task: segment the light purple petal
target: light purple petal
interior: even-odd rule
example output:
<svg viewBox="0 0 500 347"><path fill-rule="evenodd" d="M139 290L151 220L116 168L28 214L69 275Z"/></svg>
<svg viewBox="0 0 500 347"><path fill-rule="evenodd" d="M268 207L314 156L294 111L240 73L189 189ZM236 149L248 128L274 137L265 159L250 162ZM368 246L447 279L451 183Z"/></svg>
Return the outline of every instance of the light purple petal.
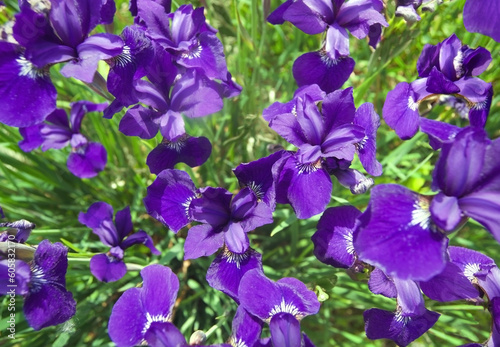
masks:
<svg viewBox="0 0 500 347"><path fill-rule="evenodd" d="M216 252L221 247L224 245L224 232L218 231L217 233L212 226L207 224L199 225L190 228L185 242L184 249L185 252L184 259L196 259L203 256L209 256Z"/></svg>
<svg viewBox="0 0 500 347"><path fill-rule="evenodd" d="M387 95L383 108L383 117L389 127L395 130L397 135L402 139L408 139L412 137L417 133L419 124L419 117L417 97L411 87L411 85L405 82L401 82L391 91Z"/></svg>
<svg viewBox="0 0 500 347"><path fill-rule="evenodd" d="M395 285L393 279L390 278L381 270L377 268L370 273L370 277L368 282L368 286L371 292L375 294L380 294L389 298L396 298L397 294L397 290Z"/></svg>
<svg viewBox="0 0 500 347"><path fill-rule="evenodd" d="M179 330L172 323L168 322L153 322L150 327L146 332L144 336L149 346L154 347L173 347L186 346L186 342L185 338Z"/></svg>
<svg viewBox="0 0 500 347"><path fill-rule="evenodd" d="M141 276L143 279L143 284L140 295L140 299L142 302L144 312L148 313L151 317L158 316L167 317L171 314L173 306L175 302L179 288L179 281L177 277L170 268L159 264L154 264L148 266L141 270Z"/></svg>
<svg viewBox="0 0 500 347"><path fill-rule="evenodd" d="M320 33L324 31L329 23L333 20L333 11L331 1L323 0L314 0L310 1L304 0L298 0L289 5L283 14L283 19L288 21L307 34L312 35Z"/></svg>
<svg viewBox="0 0 500 347"><path fill-rule="evenodd" d="M345 28L341 27L339 24L335 23L329 26L326 35L325 50L327 54L332 60L336 60L342 57L349 56L349 36Z"/></svg>
<svg viewBox="0 0 500 347"><path fill-rule="evenodd" d="M249 247L249 241L248 237L245 232L240 223L230 222L224 231L224 241L229 250L234 253L244 253Z"/></svg>
<svg viewBox="0 0 500 347"><path fill-rule="evenodd" d="M300 328L300 324L298 320L292 315L288 313L281 312L273 316L270 321L270 326L271 338L274 346L293 347L300 346L302 338Z"/></svg>
<svg viewBox="0 0 500 347"><path fill-rule="evenodd" d="M380 176L382 173L382 166L376 159L376 134L380 124L380 116L375 112L373 104L369 103L364 103L356 110L356 114L354 124L364 128L366 136L361 142L357 144L358 155L363 166L368 173L374 176Z"/></svg>
<svg viewBox="0 0 500 347"><path fill-rule="evenodd" d="M149 108L146 108L141 105L137 105L128 110L120 122L119 129L121 132L128 136L137 136L143 139L151 139L157 134L159 127L159 121L158 119L161 115L157 112Z"/></svg>
<svg viewBox="0 0 500 347"><path fill-rule="evenodd" d="M279 285L267 278L260 269L254 269L247 272L242 278L238 290L238 294L240 301L240 305L246 309L251 314L258 317L263 320L270 318L273 307L280 304L282 299L282 294Z"/></svg>
<svg viewBox="0 0 500 347"><path fill-rule="evenodd" d="M113 307L108 325L108 330L110 338L113 342L120 346L129 346L131 347L138 344L142 341L143 337L142 331L146 324L147 320L141 297L142 288L130 288L122 294Z"/></svg>
<svg viewBox="0 0 500 347"><path fill-rule="evenodd" d="M442 193L440 193L433 197L430 207L433 222L440 228L445 231L450 232L454 230L458 225L462 219L462 215L457 198L448 196Z"/></svg>
<svg viewBox="0 0 500 347"><path fill-rule="evenodd" d="M248 313L242 306L239 306L233 319L232 324L232 328L231 341L236 343L238 341L242 341L247 346L254 346L261 334L262 328L262 321Z"/></svg>

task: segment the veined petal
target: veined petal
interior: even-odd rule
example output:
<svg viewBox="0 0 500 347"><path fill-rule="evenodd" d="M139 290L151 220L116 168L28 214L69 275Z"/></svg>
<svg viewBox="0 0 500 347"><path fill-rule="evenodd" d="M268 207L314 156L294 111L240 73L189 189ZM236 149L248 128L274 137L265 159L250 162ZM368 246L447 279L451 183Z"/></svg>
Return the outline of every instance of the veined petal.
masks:
<svg viewBox="0 0 500 347"><path fill-rule="evenodd" d="M288 313L281 312L273 316L270 321L270 327L271 337L274 346L292 347L301 346L301 342L302 338L300 328L300 323L292 314Z"/></svg>
<svg viewBox="0 0 500 347"><path fill-rule="evenodd" d="M184 259L196 259L203 256L209 256L216 252L221 247L224 245L224 233L219 230L215 230L210 224L202 224L190 228L185 242L184 249L185 252Z"/></svg>
<svg viewBox="0 0 500 347"><path fill-rule="evenodd" d="M122 260L116 259L105 254L97 254L91 258L90 263L90 271L99 281L104 282L112 282L116 281L120 279L125 275L127 270L125 264Z"/></svg>
<svg viewBox="0 0 500 347"><path fill-rule="evenodd" d="M485 3L479 0L467 0L463 12L463 17L464 25L467 31L480 33L492 37L495 41L500 42L500 21L497 19L500 18L500 4L493 2Z"/></svg>
<svg viewBox="0 0 500 347"><path fill-rule="evenodd" d="M179 281L177 277L170 268L159 264L154 264L148 266L141 270L141 276L143 279L143 285L141 289L140 298L143 305L143 309L147 316L150 316L152 321L157 321L154 317L162 317L166 320L170 315L178 293L179 287Z"/></svg>
<svg viewBox="0 0 500 347"><path fill-rule="evenodd" d="M459 205L459 201L456 197L452 196L448 196L442 193L437 194L439 195L434 196L431 202L430 209L433 221L438 227L447 232L452 232L459 224L462 218L462 214Z"/></svg>
<svg viewBox="0 0 500 347"><path fill-rule="evenodd" d="M326 0L314 0L310 1L304 0L298 0L290 4L283 14L283 19L291 23L304 32L311 35L320 33L324 31L329 23L333 20L333 9L330 1Z"/></svg>

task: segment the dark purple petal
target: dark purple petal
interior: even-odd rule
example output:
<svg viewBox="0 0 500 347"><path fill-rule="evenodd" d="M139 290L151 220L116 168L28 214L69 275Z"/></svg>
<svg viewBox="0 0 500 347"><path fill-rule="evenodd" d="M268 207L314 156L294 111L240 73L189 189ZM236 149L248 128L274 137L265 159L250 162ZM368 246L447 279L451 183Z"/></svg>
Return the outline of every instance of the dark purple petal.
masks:
<svg viewBox="0 0 500 347"><path fill-rule="evenodd" d="M290 4L283 14L282 19L288 21L304 32L311 35L317 34L322 32L326 29L328 24L334 19L333 9L330 1L320 0L314 0L310 1L304 0L298 0Z"/></svg>
<svg viewBox="0 0 500 347"><path fill-rule="evenodd" d="M449 262L441 273L426 282L420 282L420 287L426 296L427 296L433 300L444 302L466 299L471 299L479 297L479 291L473 286L471 282L464 274L462 269L454 263Z"/></svg>
<svg viewBox="0 0 500 347"><path fill-rule="evenodd" d="M98 235L102 243L110 247L118 246L124 235L119 235L113 222L113 210L112 206L104 202L96 202L89 207L86 213L80 212L78 218L79 222L92 229L95 234Z"/></svg>
<svg viewBox="0 0 500 347"><path fill-rule="evenodd" d="M196 187L187 173L179 170L163 170L157 177L153 183L147 188L147 195L144 199L144 204L148 213L153 217L176 232L177 232L191 221L188 215L189 202L196 197Z"/></svg>
<svg viewBox="0 0 500 347"><path fill-rule="evenodd" d="M212 147L210 141L205 137L191 137L186 134L187 138L181 138L176 141L171 142L166 139L151 151L147 158L146 162L152 173L157 174L166 169L173 169L176 164L180 162L186 163L189 167L194 167L202 165L208 158L210 156Z"/></svg>
<svg viewBox="0 0 500 347"><path fill-rule="evenodd" d="M158 255L162 254L160 253L162 252L158 251L154 245L153 241L149 235L144 231L143 230L139 230L138 232L131 235L125 240L121 243L121 246L124 250L136 244L142 244L149 248L153 254Z"/></svg>
<svg viewBox="0 0 500 347"><path fill-rule="evenodd" d="M410 84L405 82L401 82L391 91L387 95L383 108L383 118L390 127L395 130L397 135L402 139L408 139L413 137L417 133L419 124L418 99Z"/></svg>
<svg viewBox="0 0 500 347"><path fill-rule="evenodd" d="M209 224L213 226L224 226L230 221L231 211L230 203L231 205L232 194L223 188L217 188L207 187L200 190L202 197L192 200L188 210L191 218L196 221Z"/></svg>
<svg viewBox="0 0 500 347"><path fill-rule="evenodd" d="M271 334L273 345L277 346L290 347L294 347L301 346L302 336L301 337L300 325L299 321L290 313L280 312L280 313L273 315L270 321L269 326Z"/></svg>
<svg viewBox="0 0 500 347"><path fill-rule="evenodd" d="M233 345L237 345L237 343L243 343L247 346L254 346L261 334L262 328L262 321L248 313L242 306L239 306L233 319L232 324L232 332L231 336L230 341Z"/></svg>
<svg viewBox="0 0 500 347"><path fill-rule="evenodd" d="M97 254L91 258L90 263L90 271L99 281L104 282L112 282L116 281L120 279L125 275L127 270L125 264L122 260L109 256L105 254Z"/></svg>
<svg viewBox="0 0 500 347"><path fill-rule="evenodd" d="M326 171L321 168L317 168L314 164L303 164L297 161L294 155L290 157L284 158L285 162L283 167L279 173L277 184L277 192L283 190L287 192L286 195L287 199L293 207L298 218L302 219L309 218L314 215L323 212L330 200L330 196L332 187L331 179Z"/></svg>
<svg viewBox="0 0 500 347"><path fill-rule="evenodd" d="M100 15L101 15L99 23L102 24L109 24L113 23L113 18L116 10L116 6L114 0L103 0L103 4L102 6Z"/></svg>
<svg viewBox="0 0 500 347"><path fill-rule="evenodd" d="M374 340L384 338L392 339L398 346L406 346L422 335L433 326L440 316L438 313L427 310L423 315L415 317L409 317L399 316L392 312L373 308L364 312L365 328L366 334L368 338Z"/></svg>
<svg viewBox="0 0 500 347"><path fill-rule="evenodd" d="M218 249L224 245L224 232L214 230L213 226L206 224L202 224L190 228L185 242L184 249L185 252L184 259L195 259L204 256L209 256L216 252Z"/></svg>
<svg viewBox="0 0 500 347"><path fill-rule="evenodd" d="M263 225L272 223L272 213L269 208L265 205L257 202L257 198L251 189L248 187L241 190L234 198L231 205L231 218L232 220L240 223L244 232L249 232Z"/></svg>
<svg viewBox="0 0 500 347"><path fill-rule="evenodd" d="M455 81L462 77L463 72L458 69L459 65L457 64L459 57L461 53L462 44L455 34L452 34L451 36L440 43L439 56L439 67L435 68L444 74L446 80Z"/></svg>
<svg viewBox="0 0 500 347"><path fill-rule="evenodd" d="M352 1L344 3L341 7L336 19L340 25L348 29L352 35L359 39L366 37L368 35L370 26L377 24L387 27L388 25L384 17L380 12L383 11L383 3L379 0L363 0L359 1Z"/></svg>
<svg viewBox="0 0 500 347"><path fill-rule="evenodd" d="M458 133L453 142L444 144L439 158L436 164L433 174L433 185L434 189L438 188L446 195L451 196L460 197L474 189L480 179L485 157L486 147L490 142L484 130L480 128L467 128Z"/></svg>
<svg viewBox="0 0 500 347"><path fill-rule="evenodd" d="M263 201L271 210L275 210L275 196L274 183L272 175L272 167L277 160L284 154L281 150L268 156L249 163L243 163L236 167L233 171L239 182L240 186L245 187L249 187L253 192L259 201Z"/></svg>
<svg viewBox="0 0 500 347"><path fill-rule="evenodd" d="M306 138L299 122L298 121L296 116L292 113L283 113L275 116L270 122L269 126L288 142L298 147L299 147L307 143L307 138Z"/></svg>
<svg viewBox="0 0 500 347"><path fill-rule="evenodd" d="M441 43L435 46L436 45L425 44L422 50L422 52L417 62L417 70L420 78L428 77L432 69L439 66L439 55Z"/></svg>
<svg viewBox="0 0 500 347"><path fill-rule="evenodd" d="M433 197L431 203L430 208L432 219L436 226L445 231L450 232L454 230L458 225L462 218L462 213L460 209L458 199L453 196L448 196L442 193L440 193Z"/></svg>
<svg viewBox="0 0 500 347"><path fill-rule="evenodd" d="M151 139L157 134L159 127L159 122L158 118L162 115L158 112L140 105L137 105L128 110L120 122L119 129L121 132L128 136L137 136L143 139Z"/></svg>
<svg viewBox="0 0 500 347"><path fill-rule="evenodd" d="M22 127L28 127L42 122L56 107L56 90L51 81L47 69L38 69L30 62L20 54L19 47L13 44L5 42L0 42L0 69L3 72L0 76L0 102L2 106L0 110L0 122L9 126Z"/></svg>
<svg viewBox="0 0 500 347"><path fill-rule="evenodd" d="M308 85L317 84L324 91L328 93L338 89L347 81L354 69L355 63L353 59L349 57L340 57L335 60L331 59L326 53L319 51L317 52L313 52L305 53L295 60L292 71L295 79L299 87Z"/></svg>
<svg viewBox="0 0 500 347"><path fill-rule="evenodd" d="M493 2L484 3L483 1L475 0L467 0L463 12L463 20L466 31L480 33L492 37L495 41L500 42L500 21L498 20L500 17L500 4Z"/></svg>
<svg viewBox="0 0 500 347"><path fill-rule="evenodd" d="M23 151L28 152L33 150L41 146L44 141L44 139L41 134L41 130L44 125L42 124L38 124L33 126L24 128L19 128L20 135L23 137L23 140L19 141L19 146Z"/></svg>
<svg viewBox="0 0 500 347"><path fill-rule="evenodd" d="M133 230L133 226L130 212L130 208L131 207L127 206L125 208L117 212L115 218L115 223L118 235L119 235L119 239L122 240Z"/></svg>
<svg viewBox="0 0 500 347"><path fill-rule="evenodd" d="M186 342L185 338L179 330L172 323L168 322L152 322L149 328L146 332L144 336L149 346L154 347L173 347L186 346Z"/></svg>
<svg viewBox="0 0 500 347"><path fill-rule="evenodd" d="M498 217L498 213L500 213L500 194L498 192L478 192L469 194L459 200L459 206L465 215L472 218L482 224L500 243L500 220Z"/></svg>
<svg viewBox="0 0 500 347"><path fill-rule="evenodd" d="M356 109L354 104L353 93L353 88L345 88L347 89L331 92L325 96L322 105L322 112L326 123L325 127L328 132L342 125L349 124L354 122Z"/></svg>
<svg viewBox="0 0 500 347"><path fill-rule="evenodd" d="M48 285L43 285L36 291L31 290L29 294L26 296L23 307L24 315L29 325L35 330L39 330L46 327L60 324L65 322L71 318L76 313L76 303L71 293L61 286L52 284L46 284Z"/></svg>
<svg viewBox="0 0 500 347"><path fill-rule="evenodd" d="M111 340L119 346L129 346L131 347L140 343L143 338L142 329L146 326L147 320L141 299L142 288L130 288L122 294L113 307L108 325L108 332Z"/></svg>
<svg viewBox="0 0 500 347"><path fill-rule="evenodd" d="M249 247L245 253L239 254L230 252L227 248L224 248L222 252L217 255L207 271L206 279L210 286L225 293L238 303L239 303L238 294L238 287L244 274L253 269L258 269L262 271L262 255Z"/></svg>
<svg viewBox="0 0 500 347"><path fill-rule="evenodd" d="M427 78L426 85L426 89L429 93L438 94L454 94L460 92L460 87L459 87L440 71L435 67L434 67Z"/></svg>
<svg viewBox="0 0 500 347"><path fill-rule="evenodd" d="M353 206L330 207L324 212L318 223L317 230L311 238L314 245L314 255L323 263L342 268L348 268L353 265L355 258L355 251L353 245L353 231L357 217L362 213Z"/></svg>
<svg viewBox="0 0 500 347"><path fill-rule="evenodd" d="M282 24L286 21L283 17L284 13L293 2L293 0L287 0L279 6L267 17L267 21L271 24L275 25Z"/></svg>
<svg viewBox="0 0 500 347"><path fill-rule="evenodd" d="M352 124L343 124L331 130L325 137L321 146L322 157L328 158L329 157L333 157L337 159L342 159L352 161L354 157L354 154L356 149L355 145L361 143L365 136L365 132L362 127Z"/></svg>
<svg viewBox="0 0 500 347"><path fill-rule="evenodd" d="M91 178L97 176L98 173L104 170L107 160L107 154L106 150L102 144L94 142L89 142L88 144L77 148L72 152L68 158L67 165L68 168L71 173L80 178Z"/></svg>
<svg viewBox="0 0 500 347"><path fill-rule="evenodd" d="M358 155L363 166L368 173L374 176L380 176L382 173L382 166L376 159L376 136L377 130L380 125L380 116L375 112L373 104L369 103L364 103L356 110L356 114L354 124L364 128L366 134L363 140L357 144Z"/></svg>
<svg viewBox="0 0 500 347"><path fill-rule="evenodd" d="M31 273L30 266L21 260L9 261L12 258L7 258L9 259L0 260L0 295L7 295L11 296L20 295L26 295L29 291L29 283L31 279ZM10 272L9 269L13 269Z"/></svg>
<svg viewBox="0 0 500 347"><path fill-rule="evenodd" d="M72 103L71 102L70 120L70 124L73 132L80 133L81 123L83 118L87 113L94 112L102 112L108 105L107 103L103 103L97 104L92 102L86 101L80 101ZM47 120L49 121L52 119L48 118Z"/></svg>
<svg viewBox="0 0 500 347"><path fill-rule="evenodd" d="M380 294L389 298L396 298L397 294L397 290L395 285L392 279L387 276L382 270L376 268L370 273L370 277L368 282L368 286L371 292L375 294Z"/></svg>
<svg viewBox="0 0 500 347"><path fill-rule="evenodd" d="M444 142L447 142L453 139L461 130L461 128L447 123L442 122L421 117L420 120L420 130L428 135L430 144L433 149L437 150L441 148Z"/></svg>
<svg viewBox="0 0 500 347"><path fill-rule="evenodd" d="M142 302L144 312L148 313L151 317L160 316L165 318L169 317L176 299L179 288L179 282L177 277L170 268L159 264L154 264L148 266L141 270L141 276L143 279L143 285L141 289L140 298Z"/></svg>
<svg viewBox="0 0 500 347"><path fill-rule="evenodd" d="M492 61L491 54L488 50L482 47L477 47L476 49L472 49L468 48L464 50L465 47L462 47L463 53L463 60L462 64L463 74L466 76L477 76L484 72Z"/></svg>
<svg viewBox="0 0 500 347"><path fill-rule="evenodd" d="M372 187L370 202L368 207L364 214L360 216L361 225L354 237L354 246L359 258L383 270L387 275L401 279L428 280L442 271L446 265L445 258L445 251L448 241L444 235L430 229L430 213L428 209L429 202L426 198L415 193L402 186L391 184L385 184Z"/></svg>
<svg viewBox="0 0 500 347"><path fill-rule="evenodd" d="M475 102L472 102L472 107L470 108L468 116L471 126L484 127L486 123L489 113L493 96L493 87L490 85L487 89L485 94L478 97Z"/></svg>

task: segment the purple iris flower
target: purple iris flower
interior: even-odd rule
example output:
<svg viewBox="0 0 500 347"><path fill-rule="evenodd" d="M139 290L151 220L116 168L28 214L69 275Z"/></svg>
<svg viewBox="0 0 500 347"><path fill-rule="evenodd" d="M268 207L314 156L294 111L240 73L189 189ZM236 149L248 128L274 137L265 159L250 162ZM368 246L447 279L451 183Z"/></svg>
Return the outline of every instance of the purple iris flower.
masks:
<svg viewBox="0 0 500 347"><path fill-rule="evenodd" d="M249 247L249 241L247 233L263 225L273 223L272 213L266 205L259 202L250 188L244 188L235 196L223 188L206 187L199 190L201 197L190 200L188 211L191 220L200 222L202 224L191 227L185 242L185 259L195 259L202 256L208 256L214 253L225 244L230 252L242 254L246 252Z"/></svg>
<svg viewBox="0 0 500 347"><path fill-rule="evenodd" d="M80 212L78 218L79 222L92 229L93 233L99 236L102 243L107 246L111 247L110 251L106 254L98 254L92 257L90 264L90 269L92 273L99 281L108 282L116 281L123 277L127 270L123 258L125 250L135 244L143 244L150 249L153 254L159 255L160 253L155 247L151 238L145 231L141 230L125 238L133 229L129 206L116 213L114 224L113 221L113 209L109 204L102 202L96 202L89 207L86 213Z"/></svg>
<svg viewBox="0 0 500 347"><path fill-rule="evenodd" d="M31 151L41 146L43 151L50 149L60 149L70 144L72 148L72 152L68 158L67 165L70 172L80 178L91 178L96 176L100 171L104 170L107 160L107 154L105 149L100 143L90 142L80 133L82 120L86 113L91 112L101 112L108 104L96 104L86 101L79 101L71 104L71 110L69 120L65 111L61 109L57 109L49 115L44 123L24 128L19 129L23 139L19 144L20 148L25 151Z"/></svg>
<svg viewBox="0 0 500 347"><path fill-rule="evenodd" d="M489 36L499 43L500 41L500 5L496 2L484 2L476 0L467 0L464 7L463 14L463 20L466 30L470 32L480 33Z"/></svg>
<svg viewBox="0 0 500 347"><path fill-rule="evenodd" d="M146 266L141 272L144 284L139 288L131 288L125 291L113 307L108 326L108 330L111 340L119 346L133 346L141 344L146 341L148 345L156 347L165 346L187 346L185 338L171 322L172 309L175 303L179 286L179 282L176 276L168 267L157 264Z"/></svg>
<svg viewBox="0 0 500 347"><path fill-rule="evenodd" d="M418 284L411 280L403 280L388 277L380 270L375 269L372 273L369 282L369 288L374 293L397 299L397 308L395 312L388 311L375 308L370 309L364 312L365 328L367 337L371 339L378 339L385 338L393 340L399 346L406 346L419 337L432 327L439 318L440 314L426 309L424 304L424 300Z"/></svg>
<svg viewBox="0 0 500 347"><path fill-rule="evenodd" d="M67 255L68 249L60 243L51 243L47 240L43 240L34 251L34 258L28 263L17 259L15 266L16 272L15 283L12 282L12 278L5 276L9 273L6 269L10 266L10 260L0 260L0 295L11 295L12 289L9 285L16 284L15 294L25 296L23 309L26 320L33 329L38 330L63 323L73 317L76 311L76 303L71 293L67 291L65 277L68 265Z"/></svg>
<svg viewBox="0 0 500 347"><path fill-rule="evenodd" d="M307 88L296 94L292 104L274 105L264 112L264 117L270 121L270 127L289 142L298 147L298 151L294 153L286 153L273 165L273 175L276 186L276 201L280 203L290 203L294 209L298 218L307 218L324 211L330 200L332 185L327 162L329 158L351 161L357 152L364 167L372 175L381 175L381 165L376 161L375 154L376 131L379 125L379 118L371 104L364 104L356 110L352 95L352 88L336 91L326 95L321 103L321 112L318 108L319 94L314 92L310 94Z"/></svg>
<svg viewBox="0 0 500 347"><path fill-rule="evenodd" d="M319 311L320 305L315 293L307 288L305 284L294 278L284 278L274 282L266 277L258 268L247 272L241 280L238 292L241 306L249 313L270 325L271 337L274 346L301 346L302 340L302 335L300 329L300 320L309 315L315 314Z"/></svg>
<svg viewBox="0 0 500 347"><path fill-rule="evenodd" d="M462 45L459 39L454 34L447 39L435 46L426 44L417 63L418 74L421 78L410 83L404 82L399 83L394 89L388 93L383 109L383 116L389 126L395 130L399 137L406 139L413 137L418 130L421 122L418 111L419 103L426 98L435 94L452 94L461 96L470 104L469 119L471 125L480 127L484 127L490 108L493 92L491 84L487 83L476 77L486 69L491 61L491 53L482 47L471 49L466 45Z"/></svg>
<svg viewBox="0 0 500 347"><path fill-rule="evenodd" d="M262 330L263 322L258 318L248 313L243 307L244 306L239 306L233 319L232 324L232 333L229 342L233 346L259 346L259 340Z"/></svg>
<svg viewBox="0 0 500 347"><path fill-rule="evenodd" d="M157 174L166 169L173 169L176 164L181 162L186 164L191 167L201 166L210 156L212 148L210 141L205 137L193 137L185 134L173 142L165 139L154 149L149 153L146 162L152 173Z"/></svg>
<svg viewBox="0 0 500 347"><path fill-rule="evenodd" d="M295 61L293 68L293 74L299 86L317 84L326 92L331 92L341 87L354 69L354 61L349 57L349 38L348 31L359 40L370 35L370 44L377 44L381 34L381 26L389 26L384 17L380 12L384 9L382 1L376 0L353 0L349 1L339 0L335 1L325 0L308 1L304 0L288 0L281 5L267 18L271 24L281 24L288 21L304 32L311 35L326 32L326 37L323 43L321 50L304 54Z"/></svg>
<svg viewBox="0 0 500 347"><path fill-rule="evenodd" d="M26 58L24 49L20 46L9 42L0 42L0 69L2 73L0 76L0 103L3 105L0 109L0 122L9 126L20 127L26 127L43 122L56 108L56 104L57 92L50 79L49 66L36 67L31 61Z"/></svg>
<svg viewBox="0 0 500 347"><path fill-rule="evenodd" d="M92 83L99 60L109 59L121 53L124 44L120 37L110 34L97 34L89 36L90 32L99 24L112 22L112 15L111 11L114 7L111 1L95 0L51 0L47 13L39 13L34 11L27 2L23 2L20 7L21 11L16 17L16 22L14 26L14 37L25 49L25 57L39 68L61 62L67 62L65 66L60 70L65 77L73 77L88 83Z"/></svg>
<svg viewBox="0 0 500 347"><path fill-rule="evenodd" d="M262 261L262 255L251 248L249 248L243 253L232 253L225 245L221 252L219 252L210 266L207 271L206 278L209 285L215 289L219 290L229 296L239 304L238 293L238 288L242 277L249 271L253 269L258 269L263 272Z"/></svg>
<svg viewBox="0 0 500 347"><path fill-rule="evenodd" d="M497 217L500 212L500 165L496 159L500 154L500 139L490 141L486 133L482 128L468 127L456 135L454 141L443 144L442 150L433 173L432 189L440 191L432 200L429 211L436 226L447 232L451 232L459 226L465 217L470 217L481 223L500 243L500 222Z"/></svg>

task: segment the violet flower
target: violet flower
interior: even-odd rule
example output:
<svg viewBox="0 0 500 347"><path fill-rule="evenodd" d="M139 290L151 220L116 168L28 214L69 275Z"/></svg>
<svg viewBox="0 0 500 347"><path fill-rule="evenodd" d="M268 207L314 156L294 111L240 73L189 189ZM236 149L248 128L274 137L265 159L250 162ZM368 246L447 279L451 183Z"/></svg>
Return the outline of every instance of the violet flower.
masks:
<svg viewBox="0 0 500 347"><path fill-rule="evenodd" d="M477 0L466 0L463 12L463 21L466 31L478 33L489 36L499 43L500 41L500 7L498 3L494 2L489 2L485 3Z"/></svg>
<svg viewBox="0 0 500 347"><path fill-rule="evenodd" d="M297 153L285 153L273 166L273 175L276 186L276 202L281 203L290 203L294 209L298 218L308 218L323 211L329 202L332 184L327 163L329 159L352 161L355 153L359 155L361 161L366 170L373 175L381 175L381 165L376 161L375 154L376 131L379 125L379 118L371 104L364 104L356 110L352 95L352 88L336 91L326 95L322 101L320 113L316 101L321 101L320 96L314 90L309 94L310 88L304 88L295 96L293 104L271 105L268 110L264 110L264 117L270 121L270 127L289 142L298 147Z"/></svg>
<svg viewBox="0 0 500 347"><path fill-rule="evenodd" d="M356 38L361 39L369 35L372 28L378 28L376 37L371 37L370 43L377 44L381 34L380 26L389 26L381 12L383 8L383 4L380 0L340 1L321 0L312 2L304 0L287 0L268 16L268 21L272 24L282 24L287 20L304 32L311 35L326 32L326 36L320 51L307 53L298 58L295 62L293 68L293 74L299 86L317 84L326 92L331 92L341 87L354 69L354 61L349 57L349 37L347 30Z"/></svg>
<svg viewBox="0 0 500 347"><path fill-rule="evenodd" d="M250 314L259 318L270 325L271 337L274 346L301 346L302 340L302 335L300 329L300 320L309 315L316 314L319 310L320 304L314 292L310 290L301 282L294 278L284 278L274 282L269 279L258 269L254 269L247 272L242 279L238 291L241 306Z"/></svg>
<svg viewBox="0 0 500 347"><path fill-rule="evenodd" d="M121 53L124 44L120 37L110 34L97 34L89 36L90 32L99 24L111 22L113 6L112 2L83 0L64 1L60 0L50 0L50 7L47 13L38 13L30 8L29 2L22 2L20 7L21 11L16 17L16 22L14 26L14 37L22 46L26 48L25 57L39 68L52 64L62 62L67 62L60 72L66 77L73 77L92 84L99 60L109 59Z"/></svg>
<svg viewBox="0 0 500 347"><path fill-rule="evenodd" d="M13 289L8 286L13 284L17 285L15 293L24 296L23 312L27 322L33 329L38 330L63 323L73 317L76 311L76 303L71 293L67 291L65 277L68 265L67 255L68 249L60 243L51 244L48 240L43 240L34 251L34 258L28 264L20 260L16 260L16 275L15 279L6 276L8 267L7 260L0 260L0 274L0 294L10 295Z"/></svg>
<svg viewBox="0 0 500 347"><path fill-rule="evenodd" d="M78 218L79 222L92 229L93 233L99 236L102 243L107 246L111 247L110 251L106 254L98 254L92 257L90 264L90 269L92 273L99 281L108 282L116 281L123 277L127 270L123 258L125 250L135 244L143 244L150 249L153 254L159 255L160 253L154 246L152 239L145 231L141 230L125 238L133 229L129 206L116 213L114 224L113 221L113 209L109 204L102 202L96 202L90 206L86 213L80 212Z"/></svg>
<svg viewBox="0 0 500 347"><path fill-rule="evenodd" d="M225 244L232 253L245 253L249 247L249 241L247 233L263 225L272 223L272 213L265 204L259 202L249 187L245 188L233 197L231 193L222 188L207 187L200 189L200 197L191 200L189 205L188 212L191 219L203 224L191 227L185 242L185 259L195 259L202 256L208 256L214 253Z"/></svg>
<svg viewBox="0 0 500 347"><path fill-rule="evenodd" d="M49 115L44 123L24 128L20 128L20 133L24 138L19 143L20 148L24 151L31 151L41 146L43 151L50 149L60 149L65 147L70 144L73 152L69 155L67 163L68 169L71 173L80 178L91 178L96 176L100 171L104 170L107 160L107 154L105 149L100 143L94 142L90 142L80 133L83 117L89 112L98 112L103 110L108 104L96 104L86 101L79 101L71 104L71 108L69 120L65 111L61 109L57 109Z"/></svg>
<svg viewBox="0 0 500 347"><path fill-rule="evenodd" d="M466 45L462 45L459 39L454 34L436 46L426 44L417 63L418 74L421 78L410 83L404 82L399 83L394 89L388 93L383 109L383 116L388 125L395 130L400 138L407 139L413 137L419 128L420 119L418 109L419 103L426 98L434 94L458 95L466 99L470 105L469 120L472 126L484 127L489 111L493 92L491 84L487 83L476 77L486 69L491 61L491 53L482 47L471 49Z"/></svg>
<svg viewBox="0 0 500 347"><path fill-rule="evenodd" d="M138 345L146 341L148 345L155 347L166 346L183 346L187 345L185 338L171 322L171 316L179 288L179 282L176 276L168 267L157 264L146 266L141 272L143 280L142 288L131 288L125 291L113 307L108 325L108 330L111 340L119 346L125 347Z"/></svg>
<svg viewBox="0 0 500 347"><path fill-rule="evenodd" d="M381 294L388 297L397 297L397 307L396 312L392 312L375 308L370 309L364 312L365 328L367 337L371 339L378 339L385 338L393 340L399 346L406 346L419 337L432 327L439 318L440 314L426 309L424 304L424 300L419 287L417 283L411 280L402 280L395 278L389 278L381 271L376 269L370 277L369 286L371 291L377 294Z"/></svg>

